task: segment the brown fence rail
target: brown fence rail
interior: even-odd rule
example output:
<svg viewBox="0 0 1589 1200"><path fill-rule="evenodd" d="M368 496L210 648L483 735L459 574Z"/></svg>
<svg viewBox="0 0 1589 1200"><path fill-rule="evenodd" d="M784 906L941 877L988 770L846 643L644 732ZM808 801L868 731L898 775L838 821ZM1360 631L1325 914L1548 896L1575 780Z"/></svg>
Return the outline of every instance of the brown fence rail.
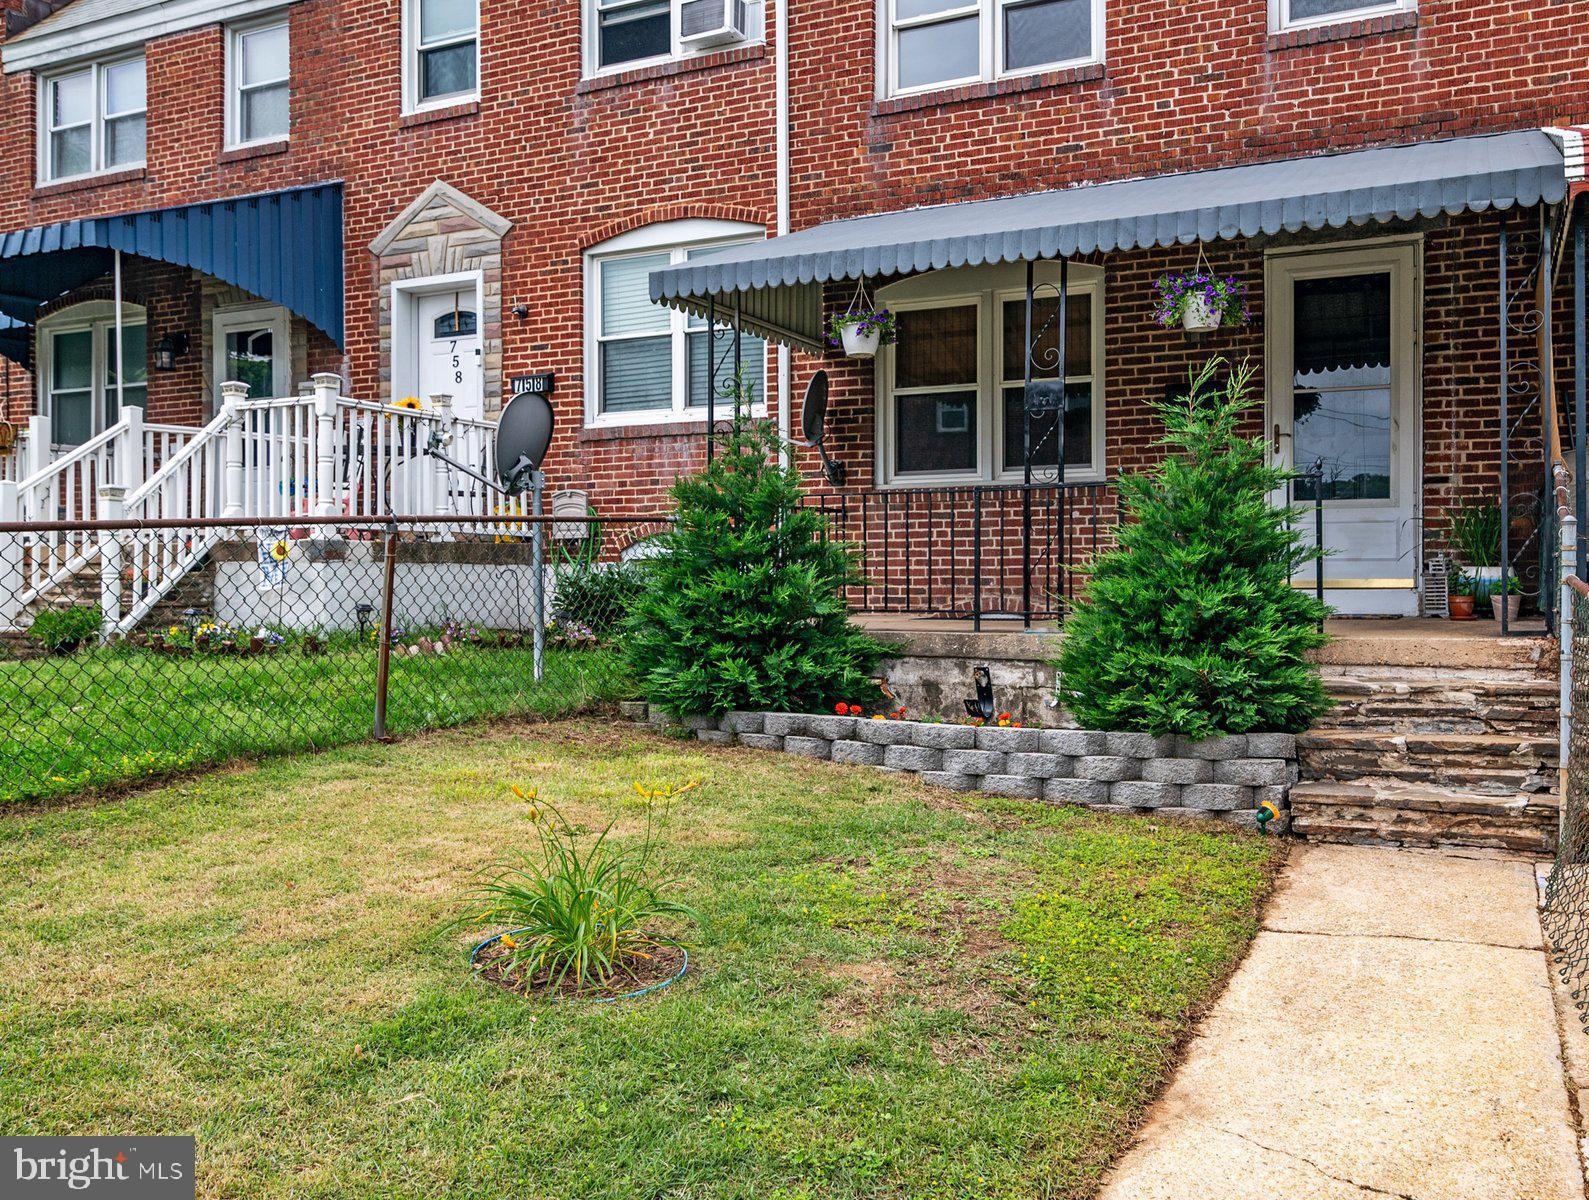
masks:
<svg viewBox="0 0 1589 1200"><path fill-rule="evenodd" d="M561 714L617 698L628 690L617 640L648 540L668 525L668 517L647 514L593 518L407 516L387 519L317 518L0 525L0 803L30 801L143 779L237 757L323 748L378 736L408 734L490 717Z"/></svg>

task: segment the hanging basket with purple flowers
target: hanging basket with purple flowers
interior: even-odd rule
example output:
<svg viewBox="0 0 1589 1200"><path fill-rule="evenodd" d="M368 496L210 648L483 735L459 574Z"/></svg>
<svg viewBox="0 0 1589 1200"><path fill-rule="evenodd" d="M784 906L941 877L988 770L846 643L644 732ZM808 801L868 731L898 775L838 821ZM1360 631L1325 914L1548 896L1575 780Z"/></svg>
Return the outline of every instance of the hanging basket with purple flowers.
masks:
<svg viewBox="0 0 1589 1200"><path fill-rule="evenodd" d="M864 277L858 283L855 295L846 312L829 317L827 332L829 343L834 346L842 346L846 354L852 357L874 358L880 346L894 343L896 328L895 314L885 308L877 308L867 292Z"/></svg>
<svg viewBox="0 0 1589 1200"><path fill-rule="evenodd" d="M1207 332L1224 326L1244 324L1249 320L1245 284L1236 276L1220 277L1201 264L1195 271L1162 275L1157 282L1159 296L1154 317L1167 328L1179 325L1189 332Z"/></svg>

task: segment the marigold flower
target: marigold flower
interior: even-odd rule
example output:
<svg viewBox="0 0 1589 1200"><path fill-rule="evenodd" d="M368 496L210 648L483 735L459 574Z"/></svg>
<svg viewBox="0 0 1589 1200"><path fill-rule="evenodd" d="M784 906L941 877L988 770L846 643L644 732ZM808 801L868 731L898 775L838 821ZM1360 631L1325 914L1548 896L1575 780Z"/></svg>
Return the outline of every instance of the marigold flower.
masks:
<svg viewBox="0 0 1589 1200"><path fill-rule="evenodd" d="M834 710L837 715L845 715L848 713L849 707L846 703L840 702L835 705Z"/></svg>

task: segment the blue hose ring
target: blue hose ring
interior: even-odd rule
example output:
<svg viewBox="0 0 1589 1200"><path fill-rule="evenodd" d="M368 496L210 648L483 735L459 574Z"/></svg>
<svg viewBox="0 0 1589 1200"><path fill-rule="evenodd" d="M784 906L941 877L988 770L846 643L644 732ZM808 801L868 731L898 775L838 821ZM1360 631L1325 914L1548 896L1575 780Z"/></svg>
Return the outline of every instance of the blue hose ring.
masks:
<svg viewBox="0 0 1589 1200"><path fill-rule="evenodd" d="M678 971L671 977L658 981L638 990L618 996L594 997L571 997L588 1003L608 1003L637 998L666 987L683 977L689 967L689 956L686 948L679 946L683 961ZM524 932L523 928L501 932L486 939L475 946L468 955L471 966L477 965L478 957L482 951L499 941L503 936ZM560 1001L572 998L567 996L555 995L548 998L554 1001Z"/></svg>

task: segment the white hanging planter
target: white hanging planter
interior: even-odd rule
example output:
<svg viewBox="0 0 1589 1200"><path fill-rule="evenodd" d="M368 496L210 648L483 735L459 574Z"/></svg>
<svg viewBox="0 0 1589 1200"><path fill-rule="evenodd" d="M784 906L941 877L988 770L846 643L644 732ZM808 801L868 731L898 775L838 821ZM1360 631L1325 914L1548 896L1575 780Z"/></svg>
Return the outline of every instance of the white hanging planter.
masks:
<svg viewBox="0 0 1589 1200"><path fill-rule="evenodd" d="M844 325L840 331L843 348L846 355L858 358L872 358L876 356L880 344L881 332L876 327L866 331L860 325Z"/></svg>
<svg viewBox="0 0 1589 1200"><path fill-rule="evenodd" d="M1220 313L1209 302L1206 296L1200 293L1191 293L1186 296L1182 317L1183 328L1190 333L1208 332L1219 328L1222 322Z"/></svg>

